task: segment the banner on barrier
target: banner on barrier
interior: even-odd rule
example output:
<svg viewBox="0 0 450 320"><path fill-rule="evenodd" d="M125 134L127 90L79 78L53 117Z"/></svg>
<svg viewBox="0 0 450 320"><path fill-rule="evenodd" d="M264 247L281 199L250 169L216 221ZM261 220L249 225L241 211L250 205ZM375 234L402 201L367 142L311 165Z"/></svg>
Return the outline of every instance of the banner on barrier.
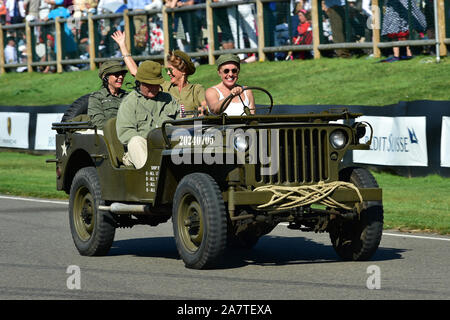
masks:
<svg viewBox="0 0 450 320"><path fill-rule="evenodd" d="M0 147L13 148L21 148L25 149L29 148L29 140L28 136L29 130L29 124L30 114L21 112L0 112Z"/></svg>
<svg viewBox="0 0 450 320"><path fill-rule="evenodd" d="M63 113L38 113L37 116L36 128L35 143L35 150L55 150L55 145L56 131L51 129L53 123L60 122L63 115Z"/></svg>
<svg viewBox="0 0 450 320"><path fill-rule="evenodd" d="M440 152L440 163L442 167L450 167L450 117L443 116L442 119L441 143Z"/></svg>
<svg viewBox="0 0 450 320"><path fill-rule="evenodd" d="M370 150L357 150L353 151L353 162L358 163L380 165L403 166L428 166L427 144L426 137L426 117L392 117L370 116L361 116L354 121L366 121L373 127L373 138ZM370 129L366 129L366 135L361 140L361 142L367 142L370 138Z"/></svg>

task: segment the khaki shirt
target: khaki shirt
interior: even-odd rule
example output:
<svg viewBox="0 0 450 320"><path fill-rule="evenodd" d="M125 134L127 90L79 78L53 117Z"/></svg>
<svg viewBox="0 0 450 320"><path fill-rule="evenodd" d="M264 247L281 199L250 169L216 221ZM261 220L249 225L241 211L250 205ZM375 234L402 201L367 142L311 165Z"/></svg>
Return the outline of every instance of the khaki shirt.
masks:
<svg viewBox="0 0 450 320"><path fill-rule="evenodd" d="M98 91L94 92L89 96L88 103L88 114L90 118L91 123L97 126L98 129L102 129L107 120L116 117L119 106L122 100L127 94L127 92L121 89L120 90L118 96L115 96L109 93L109 91L105 88L103 88Z"/></svg>
<svg viewBox="0 0 450 320"><path fill-rule="evenodd" d="M179 114L179 106L169 93L159 92L157 96L152 99L148 99L135 90L130 93L125 97L120 105L117 116L116 127L119 140L126 145L133 136L140 136L147 139L148 134L152 129L160 127L165 120L173 120L177 118Z"/></svg>
<svg viewBox="0 0 450 320"><path fill-rule="evenodd" d="M169 81L165 81L162 85L163 91L168 93L173 96L176 101L180 104L184 105L186 111L190 111L197 110L201 106L201 102L205 100L205 90L203 86L199 84L194 84L188 83L180 92L177 86L173 84Z"/></svg>

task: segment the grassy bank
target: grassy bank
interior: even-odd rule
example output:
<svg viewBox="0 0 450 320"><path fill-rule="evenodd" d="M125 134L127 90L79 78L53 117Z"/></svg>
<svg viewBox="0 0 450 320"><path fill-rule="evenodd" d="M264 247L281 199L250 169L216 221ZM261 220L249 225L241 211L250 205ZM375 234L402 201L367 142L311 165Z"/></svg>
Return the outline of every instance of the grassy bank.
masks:
<svg viewBox="0 0 450 320"><path fill-rule="evenodd" d="M403 101L430 99L435 100L448 100L448 74L450 63L448 59L444 59L440 64L423 62L434 61L429 57L418 57L409 61L402 61L394 63L376 63L376 59L356 58L346 60L340 59L301 60L244 64L240 77L240 83L251 86L258 86L269 90L273 96L275 104L334 104L357 105L387 105ZM0 105L22 105L29 106L59 104L69 104L82 95L97 90L101 84L96 71L81 71L60 74L10 73L0 76ZM190 77L190 81L208 87L216 85L219 81L215 66L202 65L197 68L196 73ZM124 82L134 82L129 74Z"/></svg>

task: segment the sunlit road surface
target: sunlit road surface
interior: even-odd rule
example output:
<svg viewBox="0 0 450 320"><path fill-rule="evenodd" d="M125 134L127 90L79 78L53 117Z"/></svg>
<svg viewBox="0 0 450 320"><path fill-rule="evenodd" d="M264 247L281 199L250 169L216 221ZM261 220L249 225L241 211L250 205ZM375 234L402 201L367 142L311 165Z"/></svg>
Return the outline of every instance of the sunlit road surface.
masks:
<svg viewBox="0 0 450 320"><path fill-rule="evenodd" d="M327 233L318 234L287 229L285 225L279 225L268 235L262 237L253 250L228 254L224 265L215 270L193 270L185 268L177 253L170 221L156 227L142 226L117 230L115 240L108 256L104 257L84 257L79 255L73 244L69 228L67 201L45 201L4 196L0 196L0 299L122 299L177 300L204 299L233 300L362 299L448 299L450 295L450 279L448 273L450 262L450 237L436 235L385 231L379 248L370 262L341 262L335 253Z"/></svg>

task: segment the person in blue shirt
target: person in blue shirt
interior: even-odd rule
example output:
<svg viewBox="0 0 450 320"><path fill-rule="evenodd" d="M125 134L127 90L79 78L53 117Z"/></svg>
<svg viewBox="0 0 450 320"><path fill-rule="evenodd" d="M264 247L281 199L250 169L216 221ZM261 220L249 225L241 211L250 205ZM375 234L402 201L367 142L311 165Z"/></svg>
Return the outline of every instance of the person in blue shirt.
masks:
<svg viewBox="0 0 450 320"><path fill-rule="evenodd" d="M130 10L144 10L146 5L152 3L152 0L128 0L127 3L127 8Z"/></svg>
<svg viewBox="0 0 450 320"><path fill-rule="evenodd" d="M74 38L72 31L67 22L64 23L63 43L64 45L63 56L67 56L72 59L76 57L75 56L77 51L77 45ZM64 1L65 0L52 0L51 2L58 6L49 12L47 18L48 20L55 19L58 17L63 18L67 18L71 16L70 11L66 8L62 6ZM56 51L56 41L55 43L55 53Z"/></svg>

